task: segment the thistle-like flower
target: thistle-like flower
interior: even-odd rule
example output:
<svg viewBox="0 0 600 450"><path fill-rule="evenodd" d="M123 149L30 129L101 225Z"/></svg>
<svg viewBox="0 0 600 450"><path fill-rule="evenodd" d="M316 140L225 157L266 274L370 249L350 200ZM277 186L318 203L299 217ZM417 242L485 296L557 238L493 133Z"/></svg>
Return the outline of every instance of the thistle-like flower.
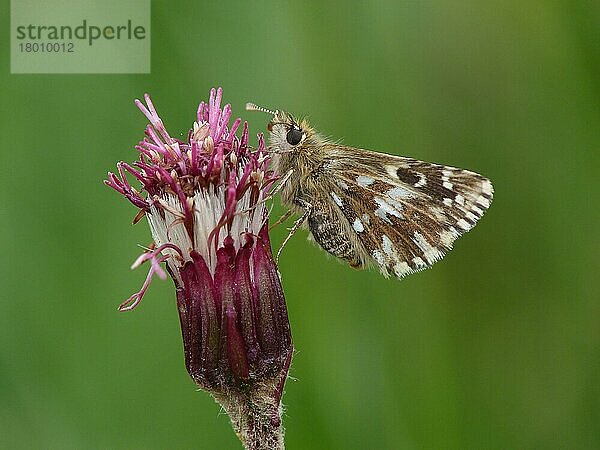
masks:
<svg viewBox="0 0 600 450"><path fill-rule="evenodd" d="M174 282L183 338L186 367L193 380L217 400L229 414L236 432L247 448L283 449L280 401L292 354L292 341L283 291L270 247L268 231L268 211L265 204L276 176L268 170L269 158L262 136L258 135L258 146L253 151L248 144L248 125L244 123L240 139L236 134L242 120L236 119L229 128L231 105L220 107L222 90L211 89L209 104L199 103L197 118L185 141L174 138L168 133L149 96L145 95L145 105L137 99L136 104L150 122L145 131L146 137L136 146L140 159L131 165L121 161L117 164L118 174L110 173L105 183L126 197L139 210L134 223L146 216L154 242L134 263L132 269L148 261L149 273L141 289L120 305L120 311L132 310L140 303L154 275L165 278L162 262ZM128 181L128 174L141 182L141 189L134 188Z"/></svg>

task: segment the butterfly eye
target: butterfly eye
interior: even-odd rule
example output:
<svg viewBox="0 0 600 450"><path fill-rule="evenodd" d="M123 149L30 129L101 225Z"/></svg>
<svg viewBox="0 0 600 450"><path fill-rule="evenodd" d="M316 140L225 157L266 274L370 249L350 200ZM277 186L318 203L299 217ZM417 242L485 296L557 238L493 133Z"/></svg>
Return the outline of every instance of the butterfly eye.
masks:
<svg viewBox="0 0 600 450"><path fill-rule="evenodd" d="M303 136L303 132L299 129L295 128L291 128L287 133L286 138L287 142L291 145L294 146L301 142Z"/></svg>

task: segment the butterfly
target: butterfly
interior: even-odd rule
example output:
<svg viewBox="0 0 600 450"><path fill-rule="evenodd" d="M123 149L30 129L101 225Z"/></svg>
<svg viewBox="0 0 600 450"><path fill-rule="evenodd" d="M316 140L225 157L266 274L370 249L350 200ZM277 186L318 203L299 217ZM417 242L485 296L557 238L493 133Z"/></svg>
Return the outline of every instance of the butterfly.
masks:
<svg viewBox="0 0 600 450"><path fill-rule="evenodd" d="M282 203L290 209L278 223L295 213L300 215L284 241L277 255L300 226L307 223L313 239L321 248L355 268L361 269L374 264L385 277L394 276L400 278L429 267L444 256L452 247L455 240L474 226L491 204L493 196L493 188L490 180L474 172L453 167L341 145L324 138L304 119L299 121L289 113L280 110L272 111L248 102L246 110L269 112L273 117L267 126L274 170L281 176L278 188Z"/></svg>

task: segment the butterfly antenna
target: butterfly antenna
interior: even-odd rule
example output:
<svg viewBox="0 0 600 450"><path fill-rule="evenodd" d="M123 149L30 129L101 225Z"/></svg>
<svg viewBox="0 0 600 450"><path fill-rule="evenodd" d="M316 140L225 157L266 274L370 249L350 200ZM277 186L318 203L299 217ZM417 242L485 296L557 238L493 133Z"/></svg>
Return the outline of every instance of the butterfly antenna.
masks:
<svg viewBox="0 0 600 450"><path fill-rule="evenodd" d="M268 113L275 116L276 112L249 102L250 103L246 103L246 108L244 108L248 111L258 111Z"/></svg>

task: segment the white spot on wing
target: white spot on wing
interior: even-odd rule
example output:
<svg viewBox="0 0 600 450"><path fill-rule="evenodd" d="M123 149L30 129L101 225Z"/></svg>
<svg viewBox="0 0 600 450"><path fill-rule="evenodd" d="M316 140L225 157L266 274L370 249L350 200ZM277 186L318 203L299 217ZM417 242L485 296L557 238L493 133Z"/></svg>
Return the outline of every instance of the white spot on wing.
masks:
<svg viewBox="0 0 600 450"><path fill-rule="evenodd" d="M412 261L417 267L418 268L422 267L426 267L426 265L424 261L419 257L414 257Z"/></svg>
<svg viewBox="0 0 600 450"><path fill-rule="evenodd" d="M462 205L460 206L464 205L465 201L464 197L462 196L463 195L457 194L454 200L457 204Z"/></svg>
<svg viewBox="0 0 600 450"><path fill-rule="evenodd" d="M372 178L367 176L361 175L359 175L356 180L360 187L366 187L374 183L375 180Z"/></svg>
<svg viewBox="0 0 600 450"><path fill-rule="evenodd" d="M427 180L425 176L422 173L416 172L417 174L420 178L418 182L414 184L414 188L415 187L419 188L424 186L427 184Z"/></svg>
<svg viewBox="0 0 600 450"><path fill-rule="evenodd" d="M457 237L455 234L450 231L445 230L440 233L440 240L443 245L447 248L451 248L452 244Z"/></svg>
<svg viewBox="0 0 600 450"><path fill-rule="evenodd" d="M443 200L443 204L447 206L451 206L453 202L452 199L448 198L444 198Z"/></svg>
<svg viewBox="0 0 600 450"><path fill-rule="evenodd" d="M394 272L397 277L402 277L406 275L411 272L412 272L412 270L409 265L405 262L404 261L398 263L394 265Z"/></svg>
<svg viewBox="0 0 600 450"><path fill-rule="evenodd" d="M386 222L391 223L388 217L387 219L387 214L389 214L399 218L403 218L402 214L395 208L383 199L377 196L373 198L380 208L375 209L375 214L379 217L386 221Z"/></svg>
<svg viewBox="0 0 600 450"><path fill-rule="evenodd" d="M358 233L362 232L364 231L364 227L363 224L359 218L356 218L353 223L352 225L354 230Z"/></svg>
<svg viewBox="0 0 600 450"><path fill-rule="evenodd" d="M444 256L442 252L438 248L431 245L425 238L422 234L415 230L413 241L420 249L423 253L425 258L429 264L432 264Z"/></svg>
<svg viewBox="0 0 600 450"><path fill-rule="evenodd" d="M395 200L399 200L413 197L413 193L406 189L400 186L397 186L393 188L389 190L388 190L386 194L390 197Z"/></svg>
<svg viewBox="0 0 600 450"><path fill-rule="evenodd" d="M387 165L386 168L386 170L389 176L390 176L393 178L398 178L397 171L398 170L398 166L394 165ZM409 168L409 166L401 165L400 167L407 169Z"/></svg>
<svg viewBox="0 0 600 450"><path fill-rule="evenodd" d="M373 257L377 262L380 267L383 267L385 263L384 257L380 250L374 250L372 254Z"/></svg>
<svg viewBox="0 0 600 450"><path fill-rule="evenodd" d="M482 184L482 192L491 196L493 191L492 186L489 180L485 180Z"/></svg>
<svg viewBox="0 0 600 450"><path fill-rule="evenodd" d="M377 208L375 211L375 215L379 217L381 219L390 224L392 224L391 220L388 218L386 212L381 208Z"/></svg>
<svg viewBox="0 0 600 450"><path fill-rule="evenodd" d="M482 210L478 207L476 205L472 205L471 208L472 211L479 216L482 216L483 214L483 210Z"/></svg>
<svg viewBox="0 0 600 450"><path fill-rule="evenodd" d="M470 226L468 222L463 219L460 219L457 223L458 226L464 230L467 231L470 229Z"/></svg>
<svg viewBox="0 0 600 450"><path fill-rule="evenodd" d="M390 256L393 257L395 256L395 251L393 247L393 243L392 242L388 236L384 234L382 237L382 247L385 253Z"/></svg>
<svg viewBox="0 0 600 450"><path fill-rule="evenodd" d="M466 217L473 222L475 222L477 221L479 217L478 217L471 212L469 210L466 214Z"/></svg>
<svg viewBox="0 0 600 450"><path fill-rule="evenodd" d="M362 221L368 225L370 224L370 219L369 215L365 213L362 217Z"/></svg>
<svg viewBox="0 0 600 450"><path fill-rule="evenodd" d="M342 207L343 204L341 199L340 198L336 193L332 192L330 192L331 197L333 198L335 202L338 206Z"/></svg>
<svg viewBox="0 0 600 450"><path fill-rule="evenodd" d="M438 221L443 222L447 220L447 216L444 212L443 208L436 206L430 208L431 212Z"/></svg>
<svg viewBox="0 0 600 450"><path fill-rule="evenodd" d="M417 231L415 231L413 240L422 251L425 252L431 248L431 246L427 241L422 234Z"/></svg>
<svg viewBox="0 0 600 450"><path fill-rule="evenodd" d="M475 201L485 208L489 208L490 204L489 200L487 199L483 196L479 196L477 200Z"/></svg>
<svg viewBox="0 0 600 450"><path fill-rule="evenodd" d="M443 187L447 189L452 190L453 188L453 183L446 181L443 183Z"/></svg>

